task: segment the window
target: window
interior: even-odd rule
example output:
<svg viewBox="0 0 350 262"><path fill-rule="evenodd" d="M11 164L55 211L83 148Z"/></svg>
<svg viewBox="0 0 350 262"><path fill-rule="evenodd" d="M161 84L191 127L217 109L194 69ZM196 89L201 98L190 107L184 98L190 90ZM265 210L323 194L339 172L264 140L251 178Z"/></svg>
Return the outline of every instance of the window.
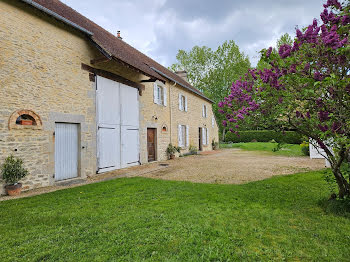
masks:
<svg viewBox="0 0 350 262"><path fill-rule="evenodd" d="M164 103L164 92L163 87L159 86L157 86L157 96L158 104L159 104L163 105Z"/></svg>
<svg viewBox="0 0 350 262"><path fill-rule="evenodd" d="M203 105L202 114L203 117L206 118L207 118L207 106L205 105Z"/></svg>
<svg viewBox="0 0 350 262"><path fill-rule="evenodd" d="M212 116L212 126L214 129L215 125L215 118L216 117Z"/></svg>
<svg viewBox="0 0 350 262"><path fill-rule="evenodd" d="M180 111L184 111L187 112L187 97L181 94L179 94L179 109Z"/></svg>
<svg viewBox="0 0 350 262"><path fill-rule="evenodd" d="M189 144L189 129L188 125L179 125L178 128L178 146L181 147L187 147Z"/></svg>
<svg viewBox="0 0 350 262"><path fill-rule="evenodd" d="M159 105L166 106L167 104L167 98L166 87L160 82L156 82L154 85L154 103Z"/></svg>
<svg viewBox="0 0 350 262"><path fill-rule="evenodd" d="M208 145L209 143L209 133L208 128L202 128L202 141L203 145Z"/></svg>

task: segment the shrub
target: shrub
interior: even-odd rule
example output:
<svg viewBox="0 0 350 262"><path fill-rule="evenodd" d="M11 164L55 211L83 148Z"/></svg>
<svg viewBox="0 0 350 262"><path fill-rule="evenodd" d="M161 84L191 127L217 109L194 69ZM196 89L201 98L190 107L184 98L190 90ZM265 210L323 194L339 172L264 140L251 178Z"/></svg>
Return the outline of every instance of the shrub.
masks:
<svg viewBox="0 0 350 262"><path fill-rule="evenodd" d="M1 166L1 171L2 177L6 184L12 185L17 183L28 174L28 170L23 167L23 160L19 158L15 158L12 154L10 156L6 158L4 163Z"/></svg>
<svg viewBox="0 0 350 262"><path fill-rule="evenodd" d="M268 130L260 130L258 131L240 131L238 136L237 134L231 133L231 132L227 134L225 138L225 142L231 142L235 143L244 142L250 142L254 140L258 142L268 142L272 140L273 140L278 143L285 142L283 143L294 144L299 144L303 141L302 139L302 135L299 134L293 131L287 131L283 134L284 133Z"/></svg>
<svg viewBox="0 0 350 262"><path fill-rule="evenodd" d="M309 156L310 155L309 144L308 142L304 141L302 141L304 142L300 144L301 149L302 153L306 156Z"/></svg>
<svg viewBox="0 0 350 262"><path fill-rule="evenodd" d="M214 138L212 141L212 149L214 150L218 150L219 148L219 143L217 142L215 142Z"/></svg>
<svg viewBox="0 0 350 262"><path fill-rule="evenodd" d="M177 152L180 153L181 149L182 148L174 146L170 143L167 148L166 153L167 151L168 156L173 155Z"/></svg>
<svg viewBox="0 0 350 262"><path fill-rule="evenodd" d="M273 152L277 152L281 150L285 145L285 143L283 142L281 142L277 144L272 150Z"/></svg>
<svg viewBox="0 0 350 262"><path fill-rule="evenodd" d="M189 153L193 154L197 154L197 150L198 151L196 147L192 145L190 145L189 148Z"/></svg>

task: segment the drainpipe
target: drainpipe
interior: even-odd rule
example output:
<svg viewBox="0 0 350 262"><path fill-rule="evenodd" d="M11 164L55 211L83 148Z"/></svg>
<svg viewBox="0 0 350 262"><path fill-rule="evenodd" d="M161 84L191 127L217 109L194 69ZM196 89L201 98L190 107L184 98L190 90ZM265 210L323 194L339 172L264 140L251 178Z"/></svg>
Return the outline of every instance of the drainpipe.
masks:
<svg viewBox="0 0 350 262"><path fill-rule="evenodd" d="M170 143L172 143L172 112L171 97L171 88L169 88L169 98L170 114ZM175 84L171 85L174 87L176 86L176 82L173 83Z"/></svg>

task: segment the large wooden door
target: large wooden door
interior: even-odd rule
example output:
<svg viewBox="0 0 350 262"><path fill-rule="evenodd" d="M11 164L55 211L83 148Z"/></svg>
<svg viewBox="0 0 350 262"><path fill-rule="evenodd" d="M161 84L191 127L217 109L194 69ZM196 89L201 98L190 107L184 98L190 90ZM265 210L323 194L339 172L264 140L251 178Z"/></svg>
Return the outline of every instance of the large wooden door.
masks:
<svg viewBox="0 0 350 262"><path fill-rule="evenodd" d="M148 161L151 162L156 160L156 129L154 128L148 128L147 131L147 141L148 157Z"/></svg>

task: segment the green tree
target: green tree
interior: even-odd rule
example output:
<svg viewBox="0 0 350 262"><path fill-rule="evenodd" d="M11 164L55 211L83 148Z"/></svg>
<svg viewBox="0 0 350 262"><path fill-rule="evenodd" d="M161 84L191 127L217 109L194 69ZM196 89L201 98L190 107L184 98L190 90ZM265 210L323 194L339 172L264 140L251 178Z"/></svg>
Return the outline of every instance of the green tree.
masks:
<svg viewBox="0 0 350 262"><path fill-rule="evenodd" d="M223 117L218 111L217 103L230 93L230 88L233 82L241 77L251 66L248 56L241 52L233 40L225 41L225 42L215 50L212 49L205 46L201 47L195 46L189 51L179 50L177 56L177 63L174 64L169 68L174 71L181 70L186 70L188 74L188 81L195 87L204 93L206 96L214 101L213 109L221 131L225 133L224 127L221 124Z"/></svg>

